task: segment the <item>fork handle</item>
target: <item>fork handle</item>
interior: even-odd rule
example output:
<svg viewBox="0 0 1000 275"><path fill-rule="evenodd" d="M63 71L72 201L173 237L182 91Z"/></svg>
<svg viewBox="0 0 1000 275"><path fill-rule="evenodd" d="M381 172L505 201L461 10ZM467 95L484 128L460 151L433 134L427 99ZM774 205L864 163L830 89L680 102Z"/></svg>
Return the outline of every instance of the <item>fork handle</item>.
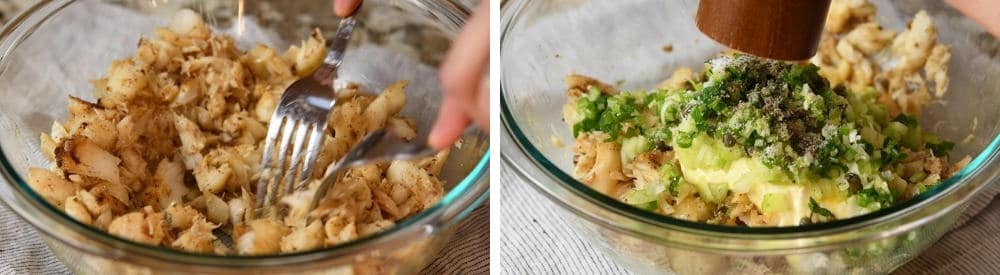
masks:
<svg viewBox="0 0 1000 275"><path fill-rule="evenodd" d="M337 72L343 60L344 54L349 41L354 29L357 24L356 13L341 19L336 34L332 40L327 54L321 66L314 72L313 77L317 79L320 83L326 86L333 87L333 81L337 76Z"/></svg>

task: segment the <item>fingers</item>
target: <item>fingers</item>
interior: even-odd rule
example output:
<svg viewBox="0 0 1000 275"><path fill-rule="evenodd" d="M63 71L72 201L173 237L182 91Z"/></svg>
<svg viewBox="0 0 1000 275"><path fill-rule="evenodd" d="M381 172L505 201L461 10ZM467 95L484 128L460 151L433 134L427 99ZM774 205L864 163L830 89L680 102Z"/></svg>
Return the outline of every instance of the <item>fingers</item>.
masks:
<svg viewBox="0 0 1000 275"><path fill-rule="evenodd" d="M464 102L472 103L474 94L489 62L489 15L488 4L481 4L477 11L470 19L454 40L448 52L440 69L441 83L446 95L460 98ZM466 106L472 108L471 104Z"/></svg>
<svg viewBox="0 0 1000 275"><path fill-rule="evenodd" d="M485 77L489 64L489 4L480 4L476 12L467 22L454 41L440 68L441 84L445 94L445 99L439 112L439 117L431 133L430 140L431 146L438 148L445 148L457 140L470 120L474 121L481 129L489 129L489 98L488 77Z"/></svg>
<svg viewBox="0 0 1000 275"><path fill-rule="evenodd" d="M997 12L1000 8L1000 3L993 0L945 0L951 5L969 17L981 24L984 28L996 37L1000 38L1000 17Z"/></svg>
<svg viewBox="0 0 1000 275"><path fill-rule="evenodd" d="M333 6L335 15L341 17L345 17L351 15L359 6L362 0L333 0Z"/></svg>
<svg viewBox="0 0 1000 275"><path fill-rule="evenodd" d="M431 147L438 150L447 148L459 138L470 120L466 115L462 105L469 104L461 101L454 97L445 97L439 110L438 117L430 134L428 142Z"/></svg>

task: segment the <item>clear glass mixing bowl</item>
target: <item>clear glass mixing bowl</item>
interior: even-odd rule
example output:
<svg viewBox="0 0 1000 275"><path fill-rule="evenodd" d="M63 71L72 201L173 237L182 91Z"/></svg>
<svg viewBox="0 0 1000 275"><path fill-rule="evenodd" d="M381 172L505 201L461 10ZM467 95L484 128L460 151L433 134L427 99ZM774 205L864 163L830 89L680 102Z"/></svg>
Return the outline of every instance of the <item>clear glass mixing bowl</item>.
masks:
<svg viewBox="0 0 1000 275"><path fill-rule="evenodd" d="M925 126L948 140L961 141L971 134L974 138L958 145L952 156L970 155L973 159L967 167L928 192L896 206L862 216L828 223L787 228L740 228L689 222L646 212L602 195L572 178L572 153L568 145L558 146L554 139L569 143L574 140L559 111L566 100L563 78L572 71L612 82L621 81L625 90L654 87L679 65L695 68L724 48L698 32L693 19L698 2L646 0L626 1L534 1L510 0L501 9L501 113L503 125L501 155L505 169L511 169L577 219L575 229L634 273L649 274L671 271L683 274L753 274L757 273L842 274L886 273L915 257L948 230L967 205L967 200L1000 175L997 148L1000 144L1000 114L995 107L1000 105L1000 60L997 40L949 7L937 0L875 1L881 23L899 31L920 8L928 11L939 28L939 40L952 46L950 93L924 112ZM672 43L673 51L666 54L661 48Z"/></svg>
<svg viewBox="0 0 1000 275"><path fill-rule="evenodd" d="M174 12L185 7L203 13L214 30L234 36L244 50L258 43L267 43L282 50L306 37L313 27L320 27L329 36L336 28L338 20L332 13L329 0L297 1L73 1L39 1L7 24L0 33L0 170L0 199L38 230L57 256L74 272L80 274L201 274L205 273L330 274L412 274L418 272L434 257L453 234L454 226L488 197L489 138L483 133L464 137L463 146L454 148L443 172L447 192L437 204L387 230L331 248L293 254L255 257L200 255L127 241L81 224L45 202L25 183L28 167L48 167L49 163L39 151L38 135L49 128L53 120L66 118L67 95L93 100L88 81L104 75L111 61L132 55L140 35L151 36L155 27L164 26ZM452 1L424 0L366 0L360 18L360 27L355 33L341 72L342 78L359 83L371 91L378 91L399 79L410 79L409 102L402 113L417 120L418 129L428 129L435 116L441 94L436 77L412 78L419 75L437 76L433 72L455 34L468 15L469 7ZM371 58L396 62L379 66L370 63ZM364 53L363 58L351 58L352 54Z"/></svg>

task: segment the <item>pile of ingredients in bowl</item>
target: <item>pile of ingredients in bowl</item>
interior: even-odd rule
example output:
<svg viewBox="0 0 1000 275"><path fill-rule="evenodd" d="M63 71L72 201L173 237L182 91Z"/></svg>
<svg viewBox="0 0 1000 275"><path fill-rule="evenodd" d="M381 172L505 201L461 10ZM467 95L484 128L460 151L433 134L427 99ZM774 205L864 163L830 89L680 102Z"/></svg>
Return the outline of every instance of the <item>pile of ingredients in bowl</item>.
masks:
<svg viewBox="0 0 1000 275"><path fill-rule="evenodd" d="M332 246L381 231L437 202L444 192L442 180L437 177L450 151L446 150L425 160L382 162L349 169L311 212L306 210L327 165L338 160L367 133L383 127L408 140L416 136L415 122L398 114L406 102L405 81L398 82L377 95L362 92L356 84L338 92L338 103L331 116L309 190L282 199L288 215L281 217L255 217L253 187L259 178L261 151L269 121L284 88L299 78L308 76L321 65L326 54L325 42L317 30L299 46L292 46L283 54L263 44L246 51L238 50L232 37L212 34L200 15L187 9L176 14L168 26L155 30L155 38L140 38L134 57L113 61L106 77L93 81L95 102L69 97L69 119L64 123L55 122L50 133L41 133L41 149L53 163L50 168L30 168L28 177L30 186L50 203L78 221L120 237L141 243L200 253L235 255L256 255L298 252Z"/></svg>
<svg viewBox="0 0 1000 275"><path fill-rule="evenodd" d="M637 208L685 220L733 226L795 226L848 218L886 208L915 196L950 177L970 161L969 156L952 164L947 155L954 145L922 129L918 121L922 108L947 92L949 47L936 42L936 28L924 10L918 13L901 33L882 28L875 20L874 6L864 1L834 1L818 53L809 63L788 63L732 53L708 60L701 74L682 67L655 89L644 91L623 91L590 77L575 74L566 77L568 99L562 113L575 138L574 152L575 177L594 189Z"/></svg>

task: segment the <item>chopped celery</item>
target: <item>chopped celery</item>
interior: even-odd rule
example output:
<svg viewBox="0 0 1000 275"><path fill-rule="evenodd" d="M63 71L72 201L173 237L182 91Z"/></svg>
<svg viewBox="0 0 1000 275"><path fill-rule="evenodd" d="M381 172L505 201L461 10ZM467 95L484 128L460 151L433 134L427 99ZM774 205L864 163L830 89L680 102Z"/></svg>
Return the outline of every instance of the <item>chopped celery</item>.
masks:
<svg viewBox="0 0 1000 275"><path fill-rule="evenodd" d="M635 157L652 149L652 143L646 137L640 136L636 136L634 137L626 138L622 141L622 145L620 153L621 155L621 159L623 163L630 163Z"/></svg>
<svg viewBox="0 0 1000 275"><path fill-rule="evenodd" d="M885 140L885 136L879 133L873 128L871 126L862 128L861 132L860 132L862 139L876 146L876 149L880 149Z"/></svg>
<svg viewBox="0 0 1000 275"><path fill-rule="evenodd" d="M892 139L896 140L900 140L910 129L904 124L896 121L888 122L886 129L884 131L886 136Z"/></svg>
<svg viewBox="0 0 1000 275"><path fill-rule="evenodd" d="M672 162L669 162L662 165L659 171L660 176L660 180L668 184L668 190L672 197L678 197L679 193L679 187L683 181L683 177L682 173L680 169L677 165Z"/></svg>
<svg viewBox="0 0 1000 275"><path fill-rule="evenodd" d="M874 188L868 188L864 189L857 194L858 198L857 202L859 206L872 209L880 209L888 206L892 204L893 200L891 193L887 192L879 191Z"/></svg>
<svg viewBox="0 0 1000 275"><path fill-rule="evenodd" d="M763 196L760 208L764 214L769 214L783 212L788 210L789 206L788 199L786 195L781 193L768 193Z"/></svg>
<svg viewBox="0 0 1000 275"><path fill-rule="evenodd" d="M648 188L644 188L640 189L633 189L626 193L625 198L626 203L630 204L635 205L645 204L651 202L655 202L657 199L657 195L649 192Z"/></svg>

